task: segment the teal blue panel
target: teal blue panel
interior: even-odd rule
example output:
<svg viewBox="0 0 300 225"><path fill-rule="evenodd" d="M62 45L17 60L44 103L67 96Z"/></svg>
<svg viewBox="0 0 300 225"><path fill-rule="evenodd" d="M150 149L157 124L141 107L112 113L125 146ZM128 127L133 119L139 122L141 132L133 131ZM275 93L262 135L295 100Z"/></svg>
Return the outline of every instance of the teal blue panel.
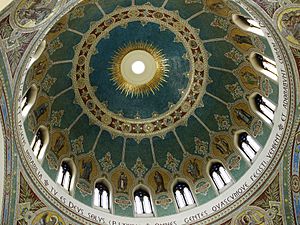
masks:
<svg viewBox="0 0 300 225"><path fill-rule="evenodd" d="M206 194L205 195L203 194L196 194L198 204L201 205L206 203L216 197L217 197L217 193L215 188L214 187L210 187ZM214 185L213 183L212 185Z"/></svg>
<svg viewBox="0 0 300 225"><path fill-rule="evenodd" d="M204 13L189 21L189 24L195 28L200 29L200 38L203 40L207 40L211 39L224 37L227 35L227 31L220 28L211 26L212 22L217 18L223 19L211 13Z"/></svg>
<svg viewBox="0 0 300 225"><path fill-rule="evenodd" d="M160 28L158 24L150 23L144 26L137 22L133 22L128 24L126 29L119 27L110 32L110 38L102 40L97 46L99 54L92 56L90 65L93 71L90 77L91 85L97 87L95 94L101 102L107 102L109 110L115 113L122 112L125 118L134 118L138 113L141 118L147 118L152 117L153 111L161 114L169 110L169 102L174 103L178 102L181 97L179 90L187 88L188 80L184 74L189 71L189 62L182 57L186 52L186 51L182 44L174 42L175 35L169 31L160 31ZM147 96L127 96L119 90L112 80L112 76L109 69L113 66L111 62L120 46L124 46L135 42L150 43L163 53L168 60L169 68L168 77L166 77L166 82L162 83L162 86L156 91L154 96L152 93ZM102 54L104 52L107 54Z"/></svg>
<svg viewBox="0 0 300 225"><path fill-rule="evenodd" d="M247 161L246 163L246 160L242 157L241 161L240 162L240 167L236 169L230 170L229 172L230 174L236 181L240 179L246 172L249 168L249 165Z"/></svg>
<svg viewBox="0 0 300 225"><path fill-rule="evenodd" d="M54 182L56 182L57 177L58 173L58 170L52 169L50 169L48 162L49 161L45 159L42 164L42 166L43 170L47 173Z"/></svg>
<svg viewBox="0 0 300 225"><path fill-rule="evenodd" d="M81 35L77 34L74 33L70 31L66 31L56 38L57 39L52 40L52 42L48 43L50 46L54 43L60 42L62 45L62 47L57 49L51 54L52 53L48 51L50 55L51 60L55 62L58 61L65 60L69 60L73 59L74 55L74 46L76 46L80 41L82 37Z"/></svg>
<svg viewBox="0 0 300 225"><path fill-rule="evenodd" d="M269 99L276 105L278 104L279 90L279 88L278 83L276 83L273 81L269 79L272 90L272 91L268 97L268 99Z"/></svg>
<svg viewBox="0 0 300 225"><path fill-rule="evenodd" d="M182 126L177 128L176 131L176 132L178 136L185 148L185 150L192 154L195 154L195 137L199 138L202 141L206 141L204 142L210 143L210 138L208 133L204 127L193 117L190 117L189 121L188 119L188 126Z"/></svg>
<svg viewBox="0 0 300 225"><path fill-rule="evenodd" d="M131 169L135 164L138 157L141 159L144 165L148 170L152 168L153 160L152 161L152 156L151 147L149 139L145 139L140 142L141 143L136 143L136 141L132 139L128 139L126 142L126 148L125 159L127 167Z"/></svg>
<svg viewBox="0 0 300 225"><path fill-rule="evenodd" d="M208 62L210 66L212 66L230 70L235 70L244 59L243 55L230 43L225 41L215 41L217 42L213 42L205 43L205 47L206 49L212 56L210 57ZM240 59L242 59L235 62L231 59L225 56L225 54L231 52L232 49L236 50Z"/></svg>
<svg viewBox="0 0 300 225"><path fill-rule="evenodd" d="M54 101L54 102L52 105L52 111L58 111L63 110L64 112L64 114L62 118L60 127L63 128L68 128L80 114L82 111L82 109L78 105L73 103L75 99L75 95L73 91L71 90L70 90L59 97L58 101Z"/></svg>
<svg viewBox="0 0 300 225"><path fill-rule="evenodd" d="M77 187L75 189L74 198L87 205L87 206L91 206L92 208L93 204L93 195L83 195Z"/></svg>
<svg viewBox="0 0 300 225"><path fill-rule="evenodd" d="M124 7L128 7L132 5L132 0L98 0L98 2L101 7L105 12L106 14L110 13L118 6Z"/></svg>
<svg viewBox="0 0 300 225"><path fill-rule="evenodd" d="M102 17L103 16L101 12L98 7L97 8L95 4L90 4L86 5L81 5L76 8L75 11L73 10L74 13L71 13L69 18L69 22L68 24L69 28L79 31L83 33L87 32L90 27L90 23L93 21L99 21ZM84 12L84 16L79 18L76 18L74 15L77 11L78 10L82 9L83 7Z"/></svg>
<svg viewBox="0 0 300 225"><path fill-rule="evenodd" d="M266 144L269 138L269 136L271 132L271 127L267 124L261 119L259 119L263 121L263 129L262 133L258 135L255 139L261 146L265 146L265 142Z"/></svg>
<svg viewBox="0 0 300 225"><path fill-rule="evenodd" d="M179 13L181 17L186 19L192 16L197 13L203 9L203 5L198 1L195 3L186 3L186 0L170 0L166 3L168 4L164 7L168 10L173 11L179 11Z"/></svg>
<svg viewBox="0 0 300 225"><path fill-rule="evenodd" d="M170 215L176 214L177 212L175 206L176 208L175 204L177 203L174 202L170 204L167 209L164 208L159 205L156 205L156 213L158 217L160 217Z"/></svg>
<svg viewBox="0 0 300 225"><path fill-rule="evenodd" d="M229 122L230 120L229 112L226 106L210 96L206 95L203 98L204 108L198 108L195 112L195 113L208 127L210 129L213 131L218 131L218 125L216 120L215 117L216 114L222 116L228 116Z"/></svg>
<svg viewBox="0 0 300 225"><path fill-rule="evenodd" d="M91 151L95 143L97 135L99 134L100 129L98 126L94 125L89 125L88 127L89 122L90 122L87 116L84 114L85 115L81 116L79 120L78 120L70 131L70 141L74 140L80 137L81 136L83 136L83 152L81 153L87 153Z"/></svg>
<svg viewBox="0 0 300 225"><path fill-rule="evenodd" d="M55 78L56 80L55 82L50 89L48 94L51 96L54 96L58 94L68 88L72 87L72 82L70 78L68 77L71 72L72 68L72 64L70 63L66 63L68 64L60 64L52 66L48 71L48 75L52 78Z"/></svg>
<svg viewBox="0 0 300 225"><path fill-rule="evenodd" d="M112 159L114 165L117 166L119 165L122 159L122 152L124 139L121 137L117 137L119 138L112 139L111 135L106 131L103 131L100 137L95 150L95 156L97 160L101 160L106 154L108 152L110 152Z"/></svg>
<svg viewBox="0 0 300 225"><path fill-rule="evenodd" d="M157 157L156 158L158 163L163 167L165 165L167 157L167 153L170 152L175 158L176 159L181 161L183 158L183 153L181 148L177 141L177 140L174 134L170 132L166 136L162 141L162 139L157 137L153 138L154 152L155 152Z"/></svg>
<svg viewBox="0 0 300 225"><path fill-rule="evenodd" d="M231 73L213 69L209 69L209 76L212 78L213 82L208 85L207 88L207 92L208 92L228 103L232 103L236 101L233 97L229 90L226 89L226 85L234 84L236 83L240 84L239 83L238 79ZM243 88L239 85L241 90L243 90Z"/></svg>
<svg viewBox="0 0 300 225"><path fill-rule="evenodd" d="M128 206L126 209L122 209L119 205L115 204L114 205L114 211L116 215L123 216L132 217L134 216L133 211L134 211L133 208L133 204L132 206Z"/></svg>
<svg viewBox="0 0 300 225"><path fill-rule="evenodd" d="M262 37L260 37L261 42L262 41L266 48L265 47L264 55L273 60L275 60L272 49L271 48L269 44L268 45L268 40L266 38Z"/></svg>

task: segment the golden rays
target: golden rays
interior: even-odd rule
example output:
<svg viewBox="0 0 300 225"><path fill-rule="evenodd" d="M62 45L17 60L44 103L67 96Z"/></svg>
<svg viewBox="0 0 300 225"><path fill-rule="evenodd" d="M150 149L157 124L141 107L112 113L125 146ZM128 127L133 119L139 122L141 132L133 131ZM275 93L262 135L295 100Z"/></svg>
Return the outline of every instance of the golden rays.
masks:
<svg viewBox="0 0 300 225"><path fill-rule="evenodd" d="M127 96L136 97L152 94L154 95L155 91L159 91L159 89L163 84L166 80L168 70L168 66L167 60L161 50L159 50L151 44L142 42L133 42L135 43L130 43L125 46L118 49L115 54L112 61L111 73L112 77L111 79L114 83L118 90L119 90ZM137 50L146 52L151 55L151 60L148 61L153 60L154 68L151 72L148 73L147 68L147 57L145 62L146 66L144 74L137 76L145 76L150 78L143 83L139 82L132 82L135 80L126 79L128 76L122 68L122 62L124 65L124 58L129 54ZM131 67L131 65L126 65L126 67ZM154 74L148 74L152 72ZM133 77L135 75L129 75Z"/></svg>

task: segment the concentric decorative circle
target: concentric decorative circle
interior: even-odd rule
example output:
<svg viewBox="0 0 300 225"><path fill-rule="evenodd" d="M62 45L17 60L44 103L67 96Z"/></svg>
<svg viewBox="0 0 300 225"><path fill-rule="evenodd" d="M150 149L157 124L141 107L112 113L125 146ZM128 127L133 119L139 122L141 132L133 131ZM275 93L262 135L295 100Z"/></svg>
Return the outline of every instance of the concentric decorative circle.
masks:
<svg viewBox="0 0 300 225"><path fill-rule="evenodd" d="M116 53L112 63L112 79L119 90L127 95L136 96L154 94L165 81L167 74L167 61L161 51L156 48L151 44L145 43L139 42L141 43L131 43L125 47L121 47ZM132 69L132 65L136 62L141 62L145 66L144 70L140 73L135 73Z"/></svg>
<svg viewBox="0 0 300 225"><path fill-rule="evenodd" d="M126 8L120 8L109 14L97 23L95 23L83 37L77 48L76 54L74 58L73 75L72 79L77 102L92 121L115 136L123 136L138 139L142 139L147 137L162 136L174 129L178 126L184 124L197 107L201 106L202 100L208 81L207 60L206 52L196 30L177 14L162 8L157 8L150 5L143 5L134 7L130 9ZM181 43L187 52L186 56L190 64L189 67L188 77L189 81L187 86L181 93L181 97L178 102L171 105L168 110L153 117L144 119L135 118L135 119L125 117L109 110L105 102L98 99L90 82L90 70L89 64L97 44L108 36L111 31L119 27L126 27L130 22L152 23L160 25L162 29L167 29L176 36L176 42ZM165 80L167 68L166 60L161 51L151 44L143 43L132 43L119 49L112 61L112 79L119 90L128 95L135 96L156 92ZM126 68L122 68L122 62L127 55L136 50L143 51L145 57L149 53L150 63L151 65L151 58L155 59L157 69L155 73L151 72L144 79L132 78L135 76L126 74ZM132 57L138 61L139 58ZM131 64L126 65L129 68Z"/></svg>

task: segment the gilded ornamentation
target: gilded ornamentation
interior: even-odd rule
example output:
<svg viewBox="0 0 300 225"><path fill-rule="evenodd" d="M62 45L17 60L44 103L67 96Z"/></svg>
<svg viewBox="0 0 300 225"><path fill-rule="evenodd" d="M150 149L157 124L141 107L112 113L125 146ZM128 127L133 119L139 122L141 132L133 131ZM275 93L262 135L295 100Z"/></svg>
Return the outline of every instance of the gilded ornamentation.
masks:
<svg viewBox="0 0 300 225"><path fill-rule="evenodd" d="M234 100L236 100L242 97L243 97L243 91L239 84L237 83L229 85L227 85L225 86L228 91L232 96Z"/></svg>
<svg viewBox="0 0 300 225"><path fill-rule="evenodd" d="M162 208L166 210L167 209L168 209L170 205L173 201L173 200L166 195L161 195L163 196L159 196L157 200L155 200L155 204L162 207Z"/></svg>
<svg viewBox="0 0 300 225"><path fill-rule="evenodd" d="M129 198L125 196L120 196L114 199L114 203L118 205L122 210L126 210L128 207L132 206L132 204L131 200L127 199Z"/></svg>
<svg viewBox="0 0 300 225"><path fill-rule="evenodd" d="M109 132L114 136L123 136L137 140L141 140L144 138L156 136L162 136L177 127L183 125L182 121L186 121L197 107L202 105L202 98L207 84L208 73L205 59L206 59L205 51L197 31L188 24L183 22L179 15L161 8L156 8L150 5L140 5L134 9L144 13L138 13L121 8L119 8L106 16L101 20L93 24L88 32L83 37L82 41L78 44L75 55L73 67L72 78L76 98L76 102L80 105L91 120ZM177 40L185 47L190 64L189 78L190 80L182 98L165 112L154 118L140 119L130 119L109 110L104 103L99 101L95 94L94 90L90 83L89 77L90 73L88 65L97 43L106 37L109 32L115 28L136 21L145 22L149 22L162 25L167 29L176 34ZM144 49L157 56L160 62L161 71L158 79L155 79L155 85L151 85L147 87L148 91L136 90L132 92L128 90L133 90L132 87L126 89L115 77L119 75L117 67L113 66L112 71L116 71L113 79L118 87L126 94L132 95L133 93L140 94L155 90L162 82L165 77L163 71L166 67L166 63L161 52L148 44L137 44ZM133 42L131 49L123 48L119 52L128 52L128 50L137 48ZM93 102L92 108L87 103ZM183 26L176 26L180 22ZM122 57L118 57L114 59L122 59ZM93 43L89 41L92 37Z"/></svg>
<svg viewBox="0 0 300 225"><path fill-rule="evenodd" d="M234 225L244 225L249 224L258 225L262 224L267 225L273 225L273 223L271 219L268 216L265 210L262 209L258 207L248 207L242 211L235 219L233 219L231 224Z"/></svg>
<svg viewBox="0 0 300 225"><path fill-rule="evenodd" d="M58 111L52 111L51 121L50 122L51 126L55 126L60 127L61 121L64 114L64 111L62 110Z"/></svg>
<svg viewBox="0 0 300 225"><path fill-rule="evenodd" d="M300 8L298 7L291 7L284 10L279 14L277 24L278 28L281 33L286 39L291 44L299 47L300 45Z"/></svg>
<svg viewBox="0 0 300 225"><path fill-rule="evenodd" d="M78 137L77 139L73 140L71 140L72 151L76 154L80 154L80 153L84 152L84 145L83 147L84 137L82 136Z"/></svg>
<svg viewBox="0 0 300 225"><path fill-rule="evenodd" d="M54 85L57 79L52 77L49 75L47 75L42 84L42 86L41 84L43 90L48 93L50 89L52 86L53 85Z"/></svg>
<svg viewBox="0 0 300 225"><path fill-rule="evenodd" d="M237 49L233 48L232 47L231 51L224 54L227 58L231 59L236 65L239 65L243 60L243 56Z"/></svg>
<svg viewBox="0 0 300 225"><path fill-rule="evenodd" d="M149 95L150 93L155 94L163 84L166 80L167 75L168 67L167 61L161 50L158 50L154 45L147 43L138 42L134 43L130 43L126 46L122 47L116 52L114 57L112 61L112 69L111 67L112 79L118 90L119 90L127 96L130 95L131 97L138 96ZM156 72L153 78L148 82L144 84L135 84L130 82L125 79L121 69L122 61L127 54L137 50L141 50L146 52L150 54L154 59L156 63Z"/></svg>
<svg viewBox="0 0 300 225"><path fill-rule="evenodd" d="M113 168L114 168L115 164L114 166L112 159L111 158L111 153L109 152L107 152L103 158L99 160L100 165L103 171L107 173L108 172Z"/></svg>
<svg viewBox="0 0 300 225"><path fill-rule="evenodd" d="M206 154L207 156L208 150L208 142L203 141L201 140L197 137L194 138L195 146L195 151L193 151L197 154L201 155L203 158Z"/></svg>
<svg viewBox="0 0 300 225"><path fill-rule="evenodd" d="M147 169L144 165L141 159L139 158L141 157L138 157L135 164L132 168L133 171L137 177L142 178L145 174L147 170Z"/></svg>
<svg viewBox="0 0 300 225"><path fill-rule="evenodd" d="M27 0L22 0L17 7L16 13L15 16L15 20L16 22L20 27L29 28L37 26L45 21L52 13L54 8L56 7L58 0L47 0L43 1Z"/></svg>
<svg viewBox="0 0 300 225"><path fill-rule="evenodd" d="M167 154L167 159L165 164L164 167L169 170L173 173L177 172L180 161L175 158L174 157L169 151Z"/></svg>
<svg viewBox="0 0 300 225"><path fill-rule="evenodd" d="M57 225L64 225L66 224L64 220L62 218L58 213L53 211L47 211L49 210L42 212L38 214L35 216L30 224L35 225L45 224Z"/></svg>
<svg viewBox="0 0 300 225"><path fill-rule="evenodd" d="M231 125L230 124L229 116L225 115L227 116L223 115L219 115L215 114L214 116L216 121L217 121L218 125L218 129L221 130L228 130Z"/></svg>
<svg viewBox="0 0 300 225"><path fill-rule="evenodd" d="M48 47L48 51L51 56L56 50L57 50L63 47L63 43L61 42L59 38L56 38L56 39L50 42Z"/></svg>
<svg viewBox="0 0 300 225"><path fill-rule="evenodd" d="M229 23L228 20L225 19L220 17L215 16L215 17L214 21L210 24L212 27L217 27L225 31L227 31L229 27Z"/></svg>

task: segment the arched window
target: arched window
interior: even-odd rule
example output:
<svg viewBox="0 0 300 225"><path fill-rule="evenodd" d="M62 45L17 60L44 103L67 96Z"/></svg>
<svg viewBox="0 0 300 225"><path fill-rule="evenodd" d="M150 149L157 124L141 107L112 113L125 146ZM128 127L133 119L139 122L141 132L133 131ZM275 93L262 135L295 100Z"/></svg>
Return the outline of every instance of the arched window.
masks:
<svg viewBox="0 0 300 225"><path fill-rule="evenodd" d="M217 162L218 163L213 163L210 168L210 175L212 179L218 190L220 190L223 188L232 181L231 177L230 176L223 166L222 164Z"/></svg>
<svg viewBox="0 0 300 225"><path fill-rule="evenodd" d="M38 89L36 85L34 83L27 91L23 97L21 103L21 112L23 117L26 117L30 110L34 104L36 100Z"/></svg>
<svg viewBox="0 0 300 225"><path fill-rule="evenodd" d="M267 122L271 124L273 123L274 116L275 112L276 106L267 99L260 95L261 94L256 94L254 97L254 102L256 109L262 116L265 120Z"/></svg>
<svg viewBox="0 0 300 225"><path fill-rule="evenodd" d="M104 209L109 209L109 190L105 184L101 182L97 182L94 189L94 205L98 207L100 207Z"/></svg>
<svg viewBox="0 0 300 225"><path fill-rule="evenodd" d="M183 208L187 206L194 205L195 203L195 202L189 187L186 183L180 182L179 182L174 186L173 191L174 195L176 199L177 204L179 209Z"/></svg>
<svg viewBox="0 0 300 225"><path fill-rule="evenodd" d="M238 145L239 147L242 151L245 156L251 161L252 161L255 156L260 149L259 145L257 143L248 133L244 132L243 132L238 135Z"/></svg>
<svg viewBox="0 0 300 225"><path fill-rule="evenodd" d="M149 214L153 214L152 206L151 204L150 195L145 191L141 189L134 191L134 193L135 211L137 215Z"/></svg>
<svg viewBox="0 0 300 225"><path fill-rule="evenodd" d="M241 15L233 14L232 17L232 21L241 29L245 31L246 31L262 36L264 36L264 34L258 22L250 18L247 18Z"/></svg>
<svg viewBox="0 0 300 225"><path fill-rule="evenodd" d="M63 161L60 167L59 173L57 179L57 183L59 183L65 190L70 191L71 187L71 184L73 179L74 173L73 175L72 169L69 162L65 161Z"/></svg>
<svg viewBox="0 0 300 225"><path fill-rule="evenodd" d="M40 160L42 160L44 157L46 150L47 147L49 142L49 135L47 127L41 126L36 133L31 144L31 147L35 156Z"/></svg>
<svg viewBox="0 0 300 225"><path fill-rule="evenodd" d="M251 53L250 57L250 61L255 69L259 72L272 79L276 81L278 80L278 70L277 72L276 62L260 54L256 53Z"/></svg>

